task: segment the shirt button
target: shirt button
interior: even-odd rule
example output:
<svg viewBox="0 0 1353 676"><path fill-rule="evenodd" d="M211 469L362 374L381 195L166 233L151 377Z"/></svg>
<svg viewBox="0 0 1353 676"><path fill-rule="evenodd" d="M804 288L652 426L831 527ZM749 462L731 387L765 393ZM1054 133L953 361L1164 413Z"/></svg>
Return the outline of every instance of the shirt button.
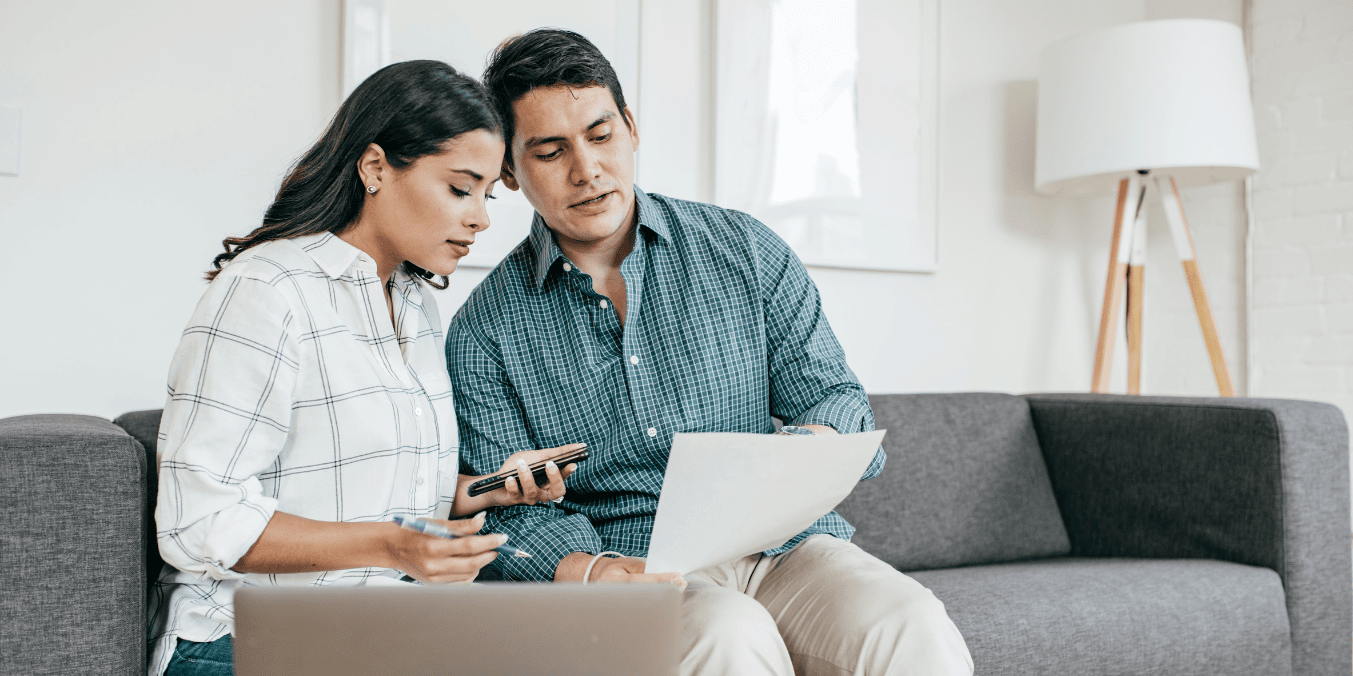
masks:
<svg viewBox="0 0 1353 676"><path fill-rule="evenodd" d="M415 407L414 412L415 416L421 416L422 412L422 411L421 407Z"/></svg>
<svg viewBox="0 0 1353 676"><path fill-rule="evenodd" d="M565 272L569 272L573 269L570 263L565 263L561 266Z"/></svg>
<svg viewBox="0 0 1353 676"><path fill-rule="evenodd" d="M425 479L421 476L416 479L416 484L420 486L424 485L425 481Z"/></svg>
<svg viewBox="0 0 1353 676"><path fill-rule="evenodd" d="M607 307L608 303L606 299L601 299L598 304L600 308L604 309Z"/></svg>
<svg viewBox="0 0 1353 676"><path fill-rule="evenodd" d="M639 362L639 357L636 355L632 355L630 358L630 363L636 366Z"/></svg>
<svg viewBox="0 0 1353 676"><path fill-rule="evenodd" d="M654 428L649 427L647 431L647 435L650 437L656 437L657 435L657 430Z"/></svg>

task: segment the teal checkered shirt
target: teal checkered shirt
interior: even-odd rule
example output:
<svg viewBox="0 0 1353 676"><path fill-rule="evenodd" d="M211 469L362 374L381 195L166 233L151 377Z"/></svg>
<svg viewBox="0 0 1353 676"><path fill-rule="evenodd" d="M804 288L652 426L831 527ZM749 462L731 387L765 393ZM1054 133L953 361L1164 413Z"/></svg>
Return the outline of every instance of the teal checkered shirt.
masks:
<svg viewBox="0 0 1353 676"><path fill-rule="evenodd" d="M590 277L568 262L538 214L528 238L488 275L449 324L446 349L460 432L462 473L495 473L512 452L586 442L592 455L569 479L568 496L560 506L519 506L490 510L485 530L507 534L512 544L533 554L531 559L500 557L495 564L504 578L550 581L560 560L572 552L616 551L631 556L646 556L673 433L682 432L772 433L772 416L793 424L825 424L844 434L874 429L869 404L822 312L818 291L790 247L763 224L741 212L635 191L639 217L633 249L621 265L628 301L623 327L609 301L595 291ZM834 511L770 554L789 550L809 535L824 532L847 540L855 530ZM881 449L863 477L871 478L881 472L885 457Z"/></svg>

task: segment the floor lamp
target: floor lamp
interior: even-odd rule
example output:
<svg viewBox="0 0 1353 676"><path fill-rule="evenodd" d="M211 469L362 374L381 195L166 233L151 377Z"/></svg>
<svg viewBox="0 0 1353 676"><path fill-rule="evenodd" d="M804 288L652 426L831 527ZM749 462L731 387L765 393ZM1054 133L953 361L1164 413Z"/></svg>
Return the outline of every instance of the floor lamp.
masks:
<svg viewBox="0 0 1353 676"><path fill-rule="evenodd" d="M1140 209L1149 192L1159 194L1183 266L1221 395L1235 396L1198 267L1196 255L1178 194L1178 186L1240 180L1258 170L1259 162L1244 45L1240 27L1227 22L1208 20L1164 20L1127 24L1076 37L1047 47L1040 60L1036 171L1036 188L1045 194L1091 194L1117 185L1118 195L1091 390L1106 392L1122 299L1127 294L1128 392L1139 395L1141 378L1142 299L1144 295L1146 232Z"/></svg>

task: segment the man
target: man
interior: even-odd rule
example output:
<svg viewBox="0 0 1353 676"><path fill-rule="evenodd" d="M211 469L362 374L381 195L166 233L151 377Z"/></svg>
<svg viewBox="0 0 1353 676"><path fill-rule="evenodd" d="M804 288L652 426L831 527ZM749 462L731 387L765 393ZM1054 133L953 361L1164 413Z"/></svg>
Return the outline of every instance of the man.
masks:
<svg viewBox="0 0 1353 676"><path fill-rule="evenodd" d="M802 265L782 240L747 214L644 193L632 185L638 130L610 63L582 35L543 28L504 42L491 58L484 76L503 118L505 138L504 186L524 192L536 211L531 234L474 292L449 326L447 353L460 423L462 458L476 473L497 469L512 451L587 441L593 454L571 477L566 503L496 509L486 525L535 556L496 562L508 579L578 581L590 569L591 580L689 583L683 603L683 674L971 674L972 662L962 638L935 597L922 586L849 543L853 528L833 512L781 547L686 576L642 574L672 435L677 432L773 432L772 416L820 434L866 431L874 426L868 403L821 311L818 294ZM885 461L881 450L864 477L877 476ZM625 555L619 558L597 557L607 550Z"/></svg>

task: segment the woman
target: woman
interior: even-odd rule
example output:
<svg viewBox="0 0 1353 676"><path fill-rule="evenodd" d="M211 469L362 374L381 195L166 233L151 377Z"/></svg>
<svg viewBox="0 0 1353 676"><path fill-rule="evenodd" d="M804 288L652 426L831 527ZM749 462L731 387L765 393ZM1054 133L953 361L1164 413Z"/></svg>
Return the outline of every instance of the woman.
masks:
<svg viewBox="0 0 1353 676"><path fill-rule="evenodd" d="M481 84L438 61L414 61L387 66L362 83L342 105L324 134L288 174L260 227L246 237L228 238L173 361L159 444L158 545L167 565L151 601L153 652L149 674L230 674L233 591L243 584L358 585L406 576L432 583L472 580L507 538L495 534L443 540L400 528L393 516L444 518L482 512L478 518L444 523L466 536L480 531L485 507L561 499L569 468L547 467L548 484L538 488L525 464L575 447L516 453L503 467L518 471L506 488L470 499L465 491L477 477L458 474L457 429L438 313L424 286L442 288L478 234L488 226L485 204L499 175L504 149L498 119Z"/></svg>

